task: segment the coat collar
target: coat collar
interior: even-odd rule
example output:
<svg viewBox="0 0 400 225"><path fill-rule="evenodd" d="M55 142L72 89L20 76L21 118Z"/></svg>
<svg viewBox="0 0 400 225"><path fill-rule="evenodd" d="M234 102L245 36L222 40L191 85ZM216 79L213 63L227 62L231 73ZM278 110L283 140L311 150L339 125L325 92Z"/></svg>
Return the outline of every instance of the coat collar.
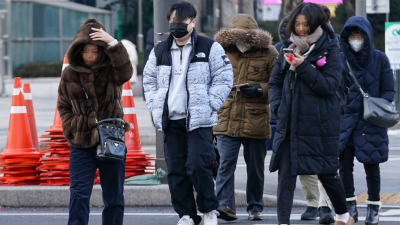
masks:
<svg viewBox="0 0 400 225"><path fill-rule="evenodd" d="M223 29L219 31L215 34L214 39L225 49L230 48L236 44L236 43L240 43L258 49L268 49L271 45L272 41L272 37L269 32L258 29L251 29L231 28Z"/></svg>

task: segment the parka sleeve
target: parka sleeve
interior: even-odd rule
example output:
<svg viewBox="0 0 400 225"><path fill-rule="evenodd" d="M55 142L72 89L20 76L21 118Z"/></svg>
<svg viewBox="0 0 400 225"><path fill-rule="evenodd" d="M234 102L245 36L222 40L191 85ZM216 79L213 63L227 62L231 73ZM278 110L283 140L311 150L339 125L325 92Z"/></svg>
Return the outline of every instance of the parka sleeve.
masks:
<svg viewBox="0 0 400 225"><path fill-rule="evenodd" d="M271 76L268 83L268 96L270 104L271 114L271 119L275 121L279 119L277 116L277 112L281 102L282 94L284 79L284 75L281 74L281 63L283 55L279 54L278 58L276 60L274 68Z"/></svg>
<svg viewBox="0 0 400 225"><path fill-rule="evenodd" d="M123 85L123 84L131 79L133 72L133 68L126 49L121 42L117 42L119 43L113 46L108 46L105 51L106 53L109 57L111 61L113 68L113 78L114 82L118 85Z"/></svg>
<svg viewBox="0 0 400 225"><path fill-rule="evenodd" d="M149 58L147 62L143 71L143 84L144 92L146 103L147 106L149 111L152 112L154 98L158 90L157 81L157 68L155 52L154 47L153 49L150 53Z"/></svg>
<svg viewBox="0 0 400 225"><path fill-rule="evenodd" d="M214 42L211 48L209 59L209 65L211 76L211 85L209 89L210 104L214 111L218 111L219 109L225 101L229 94L233 85L233 69L230 61L223 48L218 42Z"/></svg>
<svg viewBox="0 0 400 225"><path fill-rule="evenodd" d="M391 102L394 100L395 91L394 86L394 81L393 72L390 66L390 64L386 54L382 53L381 54L382 58L383 57L381 70L380 75L380 76L379 97L387 100Z"/></svg>
<svg viewBox="0 0 400 225"><path fill-rule="evenodd" d="M269 54L271 54L271 56L269 62L267 62L266 68L268 75L267 73L268 81L272 75L276 61L276 59L278 55L278 53L274 47L273 46L270 50ZM259 84L263 90L263 96L260 98L268 98L268 83L261 83Z"/></svg>
<svg viewBox="0 0 400 225"><path fill-rule="evenodd" d="M311 63L306 60L299 66L296 69L297 74L300 79L306 84L316 93L321 97L327 97L333 94L338 90L342 74L342 66L340 53L339 46L336 41L334 44L330 46L330 48L326 57L326 64L323 66L321 72L315 67L311 65Z"/></svg>
<svg viewBox="0 0 400 225"><path fill-rule="evenodd" d="M71 102L69 98L68 92L66 88L65 81L62 76L59 86L58 91L57 109L58 109L60 117L62 122L62 126L64 135L66 138L70 137L71 133L71 122L74 116L73 112L72 111L72 106Z"/></svg>

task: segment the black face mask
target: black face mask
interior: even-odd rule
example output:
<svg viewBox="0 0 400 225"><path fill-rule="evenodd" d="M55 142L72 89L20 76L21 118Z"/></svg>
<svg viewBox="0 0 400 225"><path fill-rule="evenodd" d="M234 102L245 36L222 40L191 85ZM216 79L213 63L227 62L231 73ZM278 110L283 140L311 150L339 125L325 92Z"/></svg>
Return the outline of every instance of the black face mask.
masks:
<svg viewBox="0 0 400 225"><path fill-rule="evenodd" d="M183 23L170 23L170 28L169 28L171 35L175 37L176 38L182 38L188 34L187 27L190 23L189 24Z"/></svg>

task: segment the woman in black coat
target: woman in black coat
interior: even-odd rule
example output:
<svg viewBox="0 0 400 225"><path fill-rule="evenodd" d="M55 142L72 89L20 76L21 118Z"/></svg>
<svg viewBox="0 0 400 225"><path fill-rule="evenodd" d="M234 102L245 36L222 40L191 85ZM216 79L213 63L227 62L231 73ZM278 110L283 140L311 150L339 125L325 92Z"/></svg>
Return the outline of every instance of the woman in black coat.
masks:
<svg viewBox="0 0 400 225"><path fill-rule="evenodd" d="M278 219L280 224L289 224L289 220L293 202L293 197L297 175L312 175L317 174L333 204L337 216L335 224L354 224L354 220L348 214L343 186L337 172L339 165L338 157L339 153L340 120L341 110L339 100L335 93L338 89L341 78L341 63L338 39L333 31L324 23L326 18L318 5L311 3L303 3L292 12L288 20L287 33L291 35L290 39L284 44L284 48L292 48L294 55L286 54L281 51L270 79L268 91L272 116L277 120L277 127L273 145L273 153L270 165L271 173L279 169L278 180Z"/></svg>

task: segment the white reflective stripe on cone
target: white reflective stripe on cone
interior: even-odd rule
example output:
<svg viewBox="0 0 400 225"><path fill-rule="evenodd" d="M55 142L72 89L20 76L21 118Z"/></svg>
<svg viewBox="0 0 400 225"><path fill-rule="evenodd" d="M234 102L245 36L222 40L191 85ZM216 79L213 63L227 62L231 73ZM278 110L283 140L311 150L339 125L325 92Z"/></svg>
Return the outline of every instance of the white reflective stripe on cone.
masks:
<svg viewBox="0 0 400 225"><path fill-rule="evenodd" d="M123 89L122 94L122 96L133 96L133 94L132 90L127 90Z"/></svg>
<svg viewBox="0 0 400 225"><path fill-rule="evenodd" d="M20 91L22 92L22 89L20 88L14 88L13 91L13 95L19 95Z"/></svg>
<svg viewBox="0 0 400 225"><path fill-rule="evenodd" d="M32 100L32 93L23 93L24 95L25 100Z"/></svg>
<svg viewBox="0 0 400 225"><path fill-rule="evenodd" d="M12 106L11 108L11 112L9 113L14 114L23 113L27 113L27 111L26 106Z"/></svg>
<svg viewBox="0 0 400 225"><path fill-rule="evenodd" d="M136 114L135 109L136 108L131 107L133 108L124 108L124 114Z"/></svg>
<svg viewBox="0 0 400 225"><path fill-rule="evenodd" d="M63 64L62 71L68 66L70 65L68 64Z"/></svg>

